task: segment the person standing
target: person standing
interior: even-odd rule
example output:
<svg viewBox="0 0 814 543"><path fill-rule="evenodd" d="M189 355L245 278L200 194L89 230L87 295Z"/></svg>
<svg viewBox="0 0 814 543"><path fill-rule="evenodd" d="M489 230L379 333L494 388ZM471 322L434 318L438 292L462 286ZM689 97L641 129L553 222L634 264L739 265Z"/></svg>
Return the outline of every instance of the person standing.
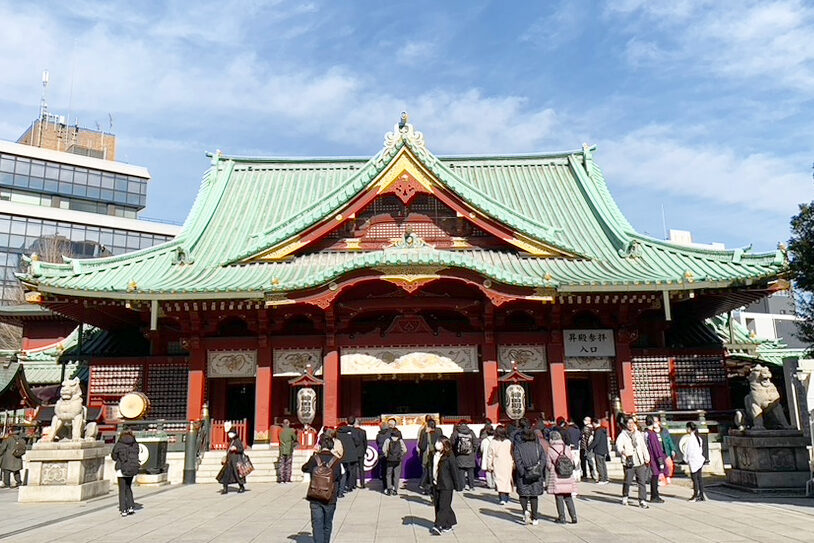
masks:
<svg viewBox="0 0 814 543"><path fill-rule="evenodd" d="M582 432L576 424L570 418L566 424L565 434L562 434L563 441L570 446L574 458L576 462L575 467L576 472L575 475L576 480L580 480L582 475L580 470L581 464L581 451L580 446L582 438Z"/></svg>
<svg viewBox="0 0 814 543"><path fill-rule="evenodd" d="M555 496L555 500L558 516L555 522L561 524L566 523L565 509L567 509L572 524L577 524L577 518L573 496L577 493L576 476L576 462L573 448L565 443L559 431L554 430L550 434L550 439L547 454L548 463L550 467L546 473L546 491Z"/></svg>
<svg viewBox="0 0 814 543"><path fill-rule="evenodd" d="M648 509L645 482L647 477L650 458L643 434L639 430L633 417L628 417L625 423L625 429L617 436L616 448L621 457L624 468L625 478L622 491L622 504L627 505L630 488L635 478L638 488L639 507Z"/></svg>
<svg viewBox="0 0 814 543"><path fill-rule="evenodd" d="M342 480L340 484L340 496L345 493L352 492L356 486L358 461L358 450L361 444L358 436L354 430L352 424L355 423L355 417L352 416L348 418L348 424L341 427L337 430L337 436L343 447L344 453L341 459L342 465Z"/></svg>
<svg viewBox="0 0 814 543"><path fill-rule="evenodd" d="M381 480L383 491L386 487L386 457L384 456L383 447L393 428L395 428L395 419L390 419L387 421L381 421L380 428L376 436L376 441L379 459L376 467L378 470L379 479Z"/></svg>
<svg viewBox="0 0 814 543"><path fill-rule="evenodd" d="M547 464L547 455L533 429L527 427L521 435L521 442L515 446L513 455L516 468L515 484L522 510L525 524L538 525L538 504L539 496L543 494L545 486L545 472Z"/></svg>
<svg viewBox="0 0 814 543"><path fill-rule="evenodd" d="M282 423L282 429L279 436L279 450L280 456L279 463L280 467L279 482L286 484L291 482L292 472L293 453L297 443L297 438L296 431L290 427L290 420L284 419Z"/></svg>
<svg viewBox="0 0 814 543"><path fill-rule="evenodd" d="M504 425L498 425L495 431L495 437L489 449L488 456L488 464L489 470L493 472L496 488L498 492L499 502L500 505L506 505L509 500L509 495L512 490L512 474L514 466L512 451L512 442L509 440L507 431Z"/></svg>
<svg viewBox="0 0 814 543"><path fill-rule="evenodd" d="M484 439L486 435L494 435L494 429L492 420L490 418L486 418L483 427L482 427L479 435L479 439L482 440Z"/></svg>
<svg viewBox="0 0 814 543"><path fill-rule="evenodd" d="M470 490L474 488L476 480L477 453L478 441L474 432L469 428L467 424L462 422L457 425L450 439L456 459L457 464L462 473L462 477L465 483L465 490Z"/></svg>
<svg viewBox="0 0 814 543"><path fill-rule="evenodd" d="M484 434L483 432L480 445L480 468L484 473L486 484L489 489L495 489L494 475L489 466L488 461L489 448L494 440L494 429L490 426Z"/></svg>
<svg viewBox="0 0 814 543"><path fill-rule="evenodd" d="M583 427L581 431L580 442L580 457L581 477L584 481L589 478L597 481L594 459L594 455L588 453L588 445L592 439L594 430L591 417L585 417L583 421Z"/></svg>
<svg viewBox="0 0 814 543"><path fill-rule="evenodd" d="M132 432L128 430L124 430L120 435L112 451L111 456L115 464L119 494L119 510L122 517L134 514L134 510L135 504L132 491L132 484L133 478L137 475L140 468L139 453L139 446Z"/></svg>
<svg viewBox="0 0 814 543"><path fill-rule="evenodd" d="M650 459L650 474L651 478L650 489L650 503L665 503L659 493L659 479L664 476L666 468L665 460L666 456L661 444L658 433L655 429L655 420L653 416L647 414L646 421L647 428L645 432L646 443Z"/></svg>
<svg viewBox="0 0 814 543"><path fill-rule="evenodd" d="M227 494L229 485L234 484L239 484L238 494L245 492L245 477L241 476L238 470L238 465L246 448L234 430L230 430L227 434L230 441L226 456L223 461L223 465L216 478L222 486L221 494Z"/></svg>
<svg viewBox="0 0 814 543"><path fill-rule="evenodd" d="M333 451L335 444L333 439L324 433L320 440L320 450L314 453L302 467L302 471L311 475L313 481L319 467L328 466L333 483L327 499L322 500L309 496L305 496L309 503L313 538L315 543L330 543L334 513L335 513L340 479L340 463Z"/></svg>
<svg viewBox="0 0 814 543"><path fill-rule="evenodd" d="M679 443L679 447L682 453L684 460L688 464L691 474L693 486L693 494L689 501L694 502L706 500L704 489L702 473L703 466L706 460L703 451L703 445L702 440L697 430L697 425L691 421L686 424L687 434L683 436Z"/></svg>
<svg viewBox="0 0 814 543"><path fill-rule="evenodd" d="M357 470L360 488L365 488L365 457L367 450L367 435L364 429L362 429L359 420L354 417L350 417L353 419L353 430L355 437L355 442L358 443L357 452Z"/></svg>
<svg viewBox="0 0 814 543"><path fill-rule="evenodd" d="M433 536L452 531L453 527L458 522L451 505L452 503L453 491L462 491L461 475L456 462L456 458L452 452L450 440L442 436L439 440L435 441L430 470L431 476L431 485L435 515L434 525L429 531Z"/></svg>
<svg viewBox="0 0 814 543"><path fill-rule="evenodd" d="M23 457L26 452L26 441L19 433L18 427L10 427L8 435L0 443L0 468L2 471L2 480L0 486L8 488L17 488L22 484L21 471L23 467ZM14 479L14 484L11 483L12 475Z"/></svg>
<svg viewBox="0 0 814 543"><path fill-rule="evenodd" d="M398 495L398 490L401 477L401 469L402 461L407 452L407 448L402 438L402 434L397 428L393 428L383 446L383 454L386 464L386 472L384 490L384 494L394 496Z"/></svg>
<svg viewBox="0 0 814 543"><path fill-rule="evenodd" d="M665 472L665 484L669 485L673 476L675 468L675 458L678 451L667 427L662 425L659 417L655 417L655 427L661 440L662 446L666 456L665 463L666 467Z"/></svg>
<svg viewBox="0 0 814 543"><path fill-rule="evenodd" d="M608 438L607 431L600 421L596 421L591 440L588 445L587 453L593 456L596 467L598 479L598 484L603 485L608 484L607 460L609 453Z"/></svg>
<svg viewBox="0 0 814 543"><path fill-rule="evenodd" d="M438 428L434 419L429 418L426 427L420 437L418 445L423 467L422 477L419 486L423 494L428 494L431 483L432 475L431 470L435 444L439 441L444 438L442 430Z"/></svg>

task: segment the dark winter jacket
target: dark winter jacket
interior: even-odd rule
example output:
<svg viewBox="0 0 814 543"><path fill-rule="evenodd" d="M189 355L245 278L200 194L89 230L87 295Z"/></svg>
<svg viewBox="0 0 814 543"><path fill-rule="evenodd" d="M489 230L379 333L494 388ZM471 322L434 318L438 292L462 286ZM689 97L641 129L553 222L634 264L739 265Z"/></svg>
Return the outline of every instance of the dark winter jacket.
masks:
<svg viewBox="0 0 814 543"><path fill-rule="evenodd" d="M115 463L115 469L120 472L125 477L133 477L138 474L140 467L138 443L132 434L125 433L121 435L112 450L111 456Z"/></svg>
<svg viewBox="0 0 814 543"><path fill-rule="evenodd" d="M645 439L650 456L650 463L651 473L657 476L659 473L666 473L665 462L666 456L658 435L654 430L648 428L645 432Z"/></svg>
<svg viewBox="0 0 814 543"><path fill-rule="evenodd" d="M337 429L337 437L342 444L344 450L344 454L341 460L344 463L356 462L358 459L358 453L360 446L359 439L351 426L345 426Z"/></svg>
<svg viewBox="0 0 814 543"><path fill-rule="evenodd" d="M602 457L609 455L607 430L603 427L599 427L594 430L592 438L588 445L588 450Z"/></svg>
<svg viewBox="0 0 814 543"><path fill-rule="evenodd" d="M25 440L19 435L10 434L4 438L0 444L0 468L11 472L22 471L23 463L22 457L14 456L14 450L19 442L25 445Z"/></svg>
<svg viewBox="0 0 814 543"><path fill-rule="evenodd" d="M441 458L439 462L437 479L434 486L439 490L453 490L460 491L464 488L460 470L459 470L454 454L449 455Z"/></svg>
<svg viewBox="0 0 814 543"><path fill-rule="evenodd" d="M367 436L366 432L362 428L353 426L353 434L355 437L355 442L358 443L357 450L357 458L361 461L365 456L367 448Z"/></svg>
<svg viewBox="0 0 814 543"><path fill-rule="evenodd" d="M293 452L298 443L296 431L292 428L288 427L281 430L279 437L279 449L280 455L284 455L289 456L293 455Z"/></svg>
<svg viewBox="0 0 814 543"><path fill-rule="evenodd" d="M218 482L224 485L235 484L245 484L245 477L240 477L237 467L238 462L244 453L245 448L241 440L236 436L230 443L228 451L225 460L226 460L216 478ZM236 450L231 450L233 446Z"/></svg>
<svg viewBox="0 0 814 543"><path fill-rule="evenodd" d="M575 424L571 423L566 427L565 433L563 436L563 440L570 446L573 448L579 448L582 434L579 428Z"/></svg>
<svg viewBox="0 0 814 543"><path fill-rule="evenodd" d="M420 451L423 463L426 464L430 461L432 453L434 452L434 446L437 441L444 437L442 430L436 427L432 432L429 428L424 432L421 435L418 446Z"/></svg>
<svg viewBox="0 0 814 543"><path fill-rule="evenodd" d="M522 441L514 447L514 451L513 455L516 468L515 477L515 484L518 495L523 496L538 496L542 495L545 489L545 474L536 481L529 481L526 477L527 472L538 463L542 463L543 468L546 469L547 461L547 454L537 439L531 441Z"/></svg>
<svg viewBox="0 0 814 543"><path fill-rule="evenodd" d="M381 453L385 442L390 436L392 429L388 427L380 429L376 436L376 441L379 452Z"/></svg>
<svg viewBox="0 0 814 543"><path fill-rule="evenodd" d="M667 428L663 427L661 428L660 437L662 446L667 457L674 457L678 451L678 450L671 436L670 432Z"/></svg>
<svg viewBox="0 0 814 543"><path fill-rule="evenodd" d="M473 468L477 466L477 459L476 457L479 446L479 441L476 437L474 432L465 424L459 424L453 432L450 440L453 451L456 457L456 461L459 468ZM470 454L459 453L459 444L465 440L468 438L471 444Z"/></svg>

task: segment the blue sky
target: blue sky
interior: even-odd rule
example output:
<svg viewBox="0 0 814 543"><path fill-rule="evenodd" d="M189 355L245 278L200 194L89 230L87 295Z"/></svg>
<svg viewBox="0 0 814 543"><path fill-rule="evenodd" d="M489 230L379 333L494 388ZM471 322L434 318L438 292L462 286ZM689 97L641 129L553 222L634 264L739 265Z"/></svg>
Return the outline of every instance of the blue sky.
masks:
<svg viewBox="0 0 814 543"><path fill-rule="evenodd" d="M814 199L811 165L814 160L814 6L799 1L751 2L625 0L610 2L281 2L9 2L0 0L0 138L14 141L37 114L42 69L50 70L49 103L51 111L76 117L83 126L106 125L112 113L120 160L148 167L153 175L145 216L183 221L208 162L203 152L222 149L226 154L284 156L372 156L404 108L435 154L518 153L578 149L584 141L599 146L595 155L621 208L638 230L662 238L662 205L668 228L692 230L695 240L770 250L788 237L788 221L800 202Z"/></svg>

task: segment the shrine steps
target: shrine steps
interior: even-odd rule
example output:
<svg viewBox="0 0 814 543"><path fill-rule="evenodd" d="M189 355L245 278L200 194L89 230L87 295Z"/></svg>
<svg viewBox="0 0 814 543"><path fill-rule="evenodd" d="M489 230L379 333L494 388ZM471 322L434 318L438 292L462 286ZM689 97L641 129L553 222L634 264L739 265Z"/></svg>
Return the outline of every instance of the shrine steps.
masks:
<svg viewBox="0 0 814 543"><path fill-rule="evenodd" d="M255 470L248 478L248 483L273 482L278 482L278 462L279 454L276 448L264 449L259 448L246 450L246 453L250 458ZM216 477L221 468L221 462L227 451L212 450L205 453L198 467L195 481L200 484L213 483L217 484ZM294 451L292 463L292 482L300 482L304 479L301 467L310 457L313 451L299 450Z"/></svg>

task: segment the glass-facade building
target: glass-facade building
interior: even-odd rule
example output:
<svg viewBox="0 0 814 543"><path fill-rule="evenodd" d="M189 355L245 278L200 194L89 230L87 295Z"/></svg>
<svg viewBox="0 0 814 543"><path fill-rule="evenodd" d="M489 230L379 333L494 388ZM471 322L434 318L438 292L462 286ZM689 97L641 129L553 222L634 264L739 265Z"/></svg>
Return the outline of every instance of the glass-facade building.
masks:
<svg viewBox="0 0 814 543"><path fill-rule="evenodd" d="M89 258L123 253L145 248L169 240L180 230L179 226L138 220L138 213L145 207L149 174L146 169L126 164L35 147L0 141L0 306L21 303L21 290L14 273L20 270L23 254L37 253L42 259L59 261L62 255L78 258Z"/></svg>

